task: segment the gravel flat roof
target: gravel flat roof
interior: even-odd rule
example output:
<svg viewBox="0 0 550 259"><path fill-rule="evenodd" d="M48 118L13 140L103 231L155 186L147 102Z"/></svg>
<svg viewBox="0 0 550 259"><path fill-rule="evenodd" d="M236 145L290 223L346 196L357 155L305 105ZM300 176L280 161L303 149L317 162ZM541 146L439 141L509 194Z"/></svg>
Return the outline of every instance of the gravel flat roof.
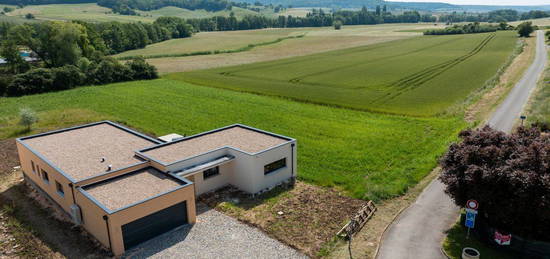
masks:
<svg viewBox="0 0 550 259"><path fill-rule="evenodd" d="M236 148L246 152L253 153L259 152L278 145L290 141L284 138L243 127L237 125L207 133L189 137L185 139L143 151L142 153L158 161L168 164L226 146Z"/></svg>
<svg viewBox="0 0 550 259"><path fill-rule="evenodd" d="M91 196L110 210L116 210L124 207L147 199L160 194L173 190L182 185L182 184L171 177L151 167L147 167L121 176L109 179L105 181L82 188Z"/></svg>
<svg viewBox="0 0 550 259"><path fill-rule="evenodd" d="M79 127L49 134L41 135L22 139L22 142L29 146L75 180L77 181L105 173L106 173L109 165L112 165L112 170L126 167L137 163L143 161L136 156L134 151L155 145L156 143L151 140L105 122L89 126ZM104 156L105 162L100 161Z"/></svg>

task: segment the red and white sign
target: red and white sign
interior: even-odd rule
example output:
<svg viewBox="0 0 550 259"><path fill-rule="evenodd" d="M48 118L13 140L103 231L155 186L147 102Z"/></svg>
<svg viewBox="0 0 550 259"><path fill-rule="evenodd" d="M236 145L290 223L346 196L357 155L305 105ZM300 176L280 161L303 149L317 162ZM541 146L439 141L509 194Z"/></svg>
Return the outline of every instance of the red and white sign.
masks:
<svg viewBox="0 0 550 259"><path fill-rule="evenodd" d="M495 242L500 245L510 245L512 236L511 234L506 235L502 234L497 231L495 231L494 238Z"/></svg>
<svg viewBox="0 0 550 259"><path fill-rule="evenodd" d="M475 200L468 200L466 204L466 207L469 209L473 210L477 210L477 209L479 205L479 203Z"/></svg>

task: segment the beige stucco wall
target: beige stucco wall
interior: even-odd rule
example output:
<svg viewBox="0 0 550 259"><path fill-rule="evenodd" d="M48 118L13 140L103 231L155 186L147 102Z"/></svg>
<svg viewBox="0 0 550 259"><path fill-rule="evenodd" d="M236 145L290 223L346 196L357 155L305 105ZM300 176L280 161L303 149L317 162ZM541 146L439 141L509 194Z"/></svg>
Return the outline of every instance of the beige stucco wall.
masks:
<svg viewBox="0 0 550 259"><path fill-rule="evenodd" d="M78 194L77 203L80 205L83 217L83 227L107 247L109 247L109 242L106 227L106 223L103 219L104 214L108 216L110 237L111 237L111 251L117 256L123 254L125 250L123 240L121 227L125 224L184 201L187 203L187 214L189 223L192 224L196 222L195 196L193 184L184 187L166 194L125 209L109 214L95 204L79 191Z"/></svg>
<svg viewBox="0 0 550 259"><path fill-rule="evenodd" d="M71 187L69 185L70 181L59 172L50 166L44 161L23 145L18 142L16 144L23 173L33 181L53 199L65 211L70 214L70 206L73 204ZM47 171L50 183L46 183L39 172L33 173L31 161L42 170ZM64 194L62 197L56 190L56 180L63 186Z"/></svg>
<svg viewBox="0 0 550 259"><path fill-rule="evenodd" d="M204 179L202 170L199 172L185 178L193 182L194 182L196 195L198 196L204 193L218 189L229 184L231 179L233 175L233 164L234 160L219 166L219 175L213 176L209 178Z"/></svg>

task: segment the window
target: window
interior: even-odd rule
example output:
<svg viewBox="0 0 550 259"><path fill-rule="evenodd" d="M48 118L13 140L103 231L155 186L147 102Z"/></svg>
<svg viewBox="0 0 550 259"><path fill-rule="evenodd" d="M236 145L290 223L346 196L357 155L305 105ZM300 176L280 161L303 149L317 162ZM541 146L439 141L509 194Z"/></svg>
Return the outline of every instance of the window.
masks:
<svg viewBox="0 0 550 259"><path fill-rule="evenodd" d="M32 172L35 173L37 172L35 166L34 162L31 160Z"/></svg>
<svg viewBox="0 0 550 259"><path fill-rule="evenodd" d="M270 174L271 173L279 169L286 167L286 158L282 158L284 159L281 159L271 163L264 166L264 175Z"/></svg>
<svg viewBox="0 0 550 259"><path fill-rule="evenodd" d="M56 183L56 189L58 194L62 196L64 196L64 191L63 187L59 182L55 181Z"/></svg>
<svg viewBox="0 0 550 259"><path fill-rule="evenodd" d="M40 169L38 165L36 165L36 173L40 173Z"/></svg>
<svg viewBox="0 0 550 259"><path fill-rule="evenodd" d="M208 170L203 171L203 179L206 179L214 176L219 175L219 168L217 165L216 167L208 169Z"/></svg>
<svg viewBox="0 0 550 259"><path fill-rule="evenodd" d="M47 183L49 183L49 178L48 173L43 170L40 172L42 172L42 176L43 180Z"/></svg>

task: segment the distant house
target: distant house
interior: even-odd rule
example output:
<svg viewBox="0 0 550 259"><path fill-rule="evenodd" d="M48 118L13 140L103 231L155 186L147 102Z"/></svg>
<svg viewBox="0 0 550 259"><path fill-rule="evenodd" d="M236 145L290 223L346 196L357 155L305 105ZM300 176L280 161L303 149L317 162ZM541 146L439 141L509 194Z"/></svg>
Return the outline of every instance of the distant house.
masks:
<svg viewBox="0 0 550 259"><path fill-rule="evenodd" d="M23 50L19 52L24 61L29 62L35 62L39 61L39 58L31 51ZM5 59L1 57L0 58L0 65L4 65L8 63L9 62Z"/></svg>
<svg viewBox="0 0 550 259"><path fill-rule="evenodd" d="M109 121L94 123L17 139L17 147L25 180L39 190L71 216L76 224L82 225L86 230L116 255L121 255L129 248L176 227L195 222L195 196L228 185L232 185L251 194L259 193L296 177L296 140L283 136L238 124L187 137L173 135L165 136L166 141L149 137Z"/></svg>

